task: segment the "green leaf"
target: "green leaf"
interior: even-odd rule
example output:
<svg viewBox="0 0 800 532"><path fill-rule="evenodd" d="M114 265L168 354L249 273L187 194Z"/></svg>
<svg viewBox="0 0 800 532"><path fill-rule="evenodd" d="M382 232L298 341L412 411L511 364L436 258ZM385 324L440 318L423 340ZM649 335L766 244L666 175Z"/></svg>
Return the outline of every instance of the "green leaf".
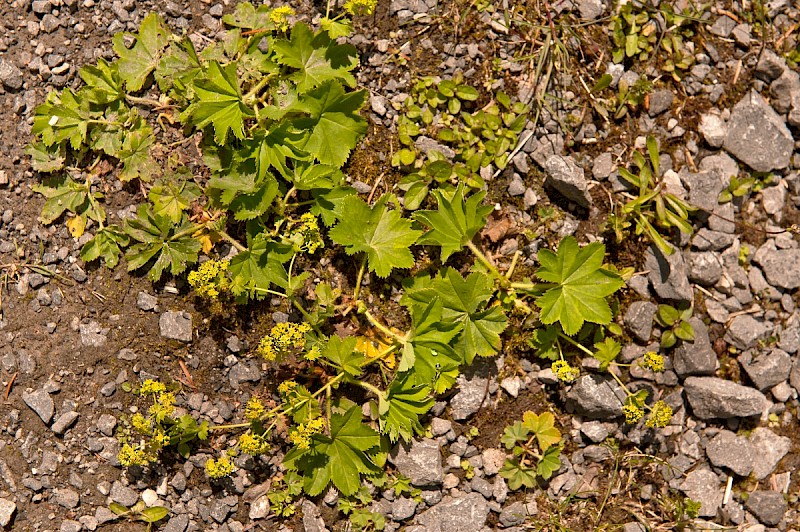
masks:
<svg viewBox="0 0 800 532"><path fill-rule="evenodd" d="M342 166L358 141L367 131L367 123L358 113L365 101L366 91L362 90L345 94L343 87L337 81L329 81L312 90L293 105L291 110L306 113L310 117L294 119L294 127L310 132L303 148L316 157L321 163L338 168Z"/></svg>
<svg viewBox="0 0 800 532"><path fill-rule="evenodd" d="M216 144L225 145L229 130L239 139L244 139L244 119L255 116L252 110L243 102L236 71L236 63L230 63L223 68L217 61L211 61L204 76L194 80L195 99L191 106L184 113L190 117L191 123L201 129L213 124Z"/></svg>
<svg viewBox="0 0 800 532"><path fill-rule="evenodd" d="M312 191L313 204L309 212L320 217L325 225L329 227L333 225L338 219L337 213L342 212L344 200L352 196L356 195L356 190L349 186L342 186L331 189L318 189Z"/></svg>
<svg viewBox="0 0 800 532"><path fill-rule="evenodd" d="M665 349L668 349L674 346L677 342L677 337L674 331L670 330L665 330L662 334L660 342L660 346Z"/></svg>
<svg viewBox="0 0 800 532"><path fill-rule="evenodd" d="M695 338L694 331L692 325L687 321L681 321L679 325L673 330L675 334L679 339L690 342L693 342Z"/></svg>
<svg viewBox="0 0 800 532"><path fill-rule="evenodd" d="M414 214L414 219L432 228L419 239L419 244L431 244L441 246L441 259L444 263L452 253L459 251L484 227L488 214L494 209L490 206L480 206L486 193L482 192L474 194L468 198L464 199L464 185L459 185L450 199L442 191L438 190L433 192L438 202L438 211L419 211Z"/></svg>
<svg viewBox="0 0 800 532"><path fill-rule="evenodd" d="M254 29L271 29L275 26L269 21L269 15L272 10L268 5L259 5L257 9L249 2L241 2L236 5L234 12L223 16L221 21L228 26L247 30Z"/></svg>
<svg viewBox="0 0 800 532"><path fill-rule="evenodd" d="M92 118L88 100L85 100L68 88L59 93L53 92L49 94L45 103L36 107L34 114L34 120L32 128L32 134L40 136L45 146L50 146L68 140L73 150L78 150L86 142L89 122Z"/></svg>
<svg viewBox="0 0 800 532"><path fill-rule="evenodd" d="M464 361L451 346L451 342L462 330L461 323L448 323L442 320L442 301L435 296L425 307L411 307L412 329L409 341L405 344L403 354L397 370L401 372L412 370L416 384L432 385L435 392L439 394L454 384L459 365Z"/></svg>
<svg viewBox="0 0 800 532"><path fill-rule="evenodd" d="M380 429L383 434L387 434L393 443L397 442L399 437L405 441L409 441L417 434L421 434L424 430L418 418L428 412L434 402L429 385L415 385L409 374L397 376L392 382L386 392L386 396L379 396Z"/></svg>
<svg viewBox="0 0 800 532"><path fill-rule="evenodd" d="M285 457L284 464L289 470L300 470L304 475L304 489L308 495L315 496L322 492L330 482L345 496L350 496L357 492L361 484L361 474L377 475L382 471L367 454L380 448L380 437L378 433L361 422L361 407L353 406L343 415L333 413L330 422L330 436L314 435L309 449L303 450L294 447Z"/></svg>
<svg viewBox="0 0 800 532"><path fill-rule="evenodd" d="M575 335L586 321L599 324L608 324L612 317L611 310L605 298L625 285L618 275L602 267L605 245L598 243L592 243L580 249L576 239L570 236L560 242L557 253L542 249L538 255L541 266L536 273L537 278L555 285L535 300L541 310L540 318L543 323L550 324L560 322L565 333L569 335Z"/></svg>
<svg viewBox="0 0 800 532"><path fill-rule="evenodd" d="M190 236L195 226L185 215L179 224L174 224L168 217L155 215L147 205L139 205L136 218L126 220L125 232L134 240L140 242L131 247L125 254L128 265L128 271L139 269L154 260L148 276L152 281L158 281L164 272L169 270L171 274L177 275L185 271L188 265L196 263L201 246L200 242Z"/></svg>
<svg viewBox="0 0 800 532"><path fill-rule="evenodd" d="M610 363L614 361L621 351L621 347L620 343L609 337L607 337L601 342L595 343L594 346L597 351L593 355L594 358L601 362L599 370L606 371Z"/></svg>
<svg viewBox="0 0 800 532"><path fill-rule="evenodd" d="M109 510L116 515L121 516L127 514L130 510L126 507L118 503L112 502L109 506Z"/></svg>
<svg viewBox="0 0 800 532"><path fill-rule="evenodd" d="M539 328L534 331L529 343L539 357L554 361L559 359L560 351L557 343L559 328L557 325L551 325L543 328Z"/></svg>
<svg viewBox="0 0 800 532"><path fill-rule="evenodd" d="M152 507L146 508L140 512L141 520L142 520L148 523L154 523L166 517L169 512L168 508L159 506L154 506Z"/></svg>
<svg viewBox="0 0 800 532"><path fill-rule="evenodd" d="M339 45L324 31L320 31L314 34L305 23L299 22L292 29L290 40L280 39L273 44L277 59L280 63L298 70L288 77L294 81L300 94L304 94L330 80L339 80L351 87L355 87L355 79L349 71L357 66L357 50L350 44Z"/></svg>
<svg viewBox="0 0 800 532"><path fill-rule="evenodd" d="M337 39L341 37L347 37L352 34L353 29L351 20L345 19L336 20L325 17L320 20L320 25L328 34L331 39Z"/></svg>
<svg viewBox="0 0 800 532"><path fill-rule="evenodd" d="M86 213L93 219L97 221L106 219L102 210L94 210L89 199L89 191L87 186L73 181L70 177L62 176L56 176L44 180L38 185L32 187L33 191L42 194L46 199L39 218L42 224L47 225L53 222L66 211L78 214ZM98 198L103 197L96 192L93 197Z"/></svg>
<svg viewBox="0 0 800 532"><path fill-rule="evenodd" d="M656 317L659 324L666 327L672 327L680 318L680 312L671 305L662 304L658 306Z"/></svg>
<svg viewBox="0 0 800 532"><path fill-rule="evenodd" d="M105 262L106 266L111 269L115 268L122 253L121 248L127 246L129 242L129 238L118 226L107 226L97 232L93 238L84 244L80 252L81 259L88 263L101 257Z"/></svg>
<svg viewBox="0 0 800 532"><path fill-rule="evenodd" d="M136 120L137 125L126 133L118 157L124 166L119 175L119 179L125 182L137 178L147 182L156 171L156 164L150 155L150 148L155 144L155 138L152 129L144 121Z"/></svg>
<svg viewBox="0 0 800 532"><path fill-rule="evenodd" d="M201 188L192 181L187 180L186 175L176 174L159 180L149 191L148 198L153 205L153 211L155 215L167 217L174 223L179 222L184 212L190 207L191 203L199 198L202 193Z"/></svg>
<svg viewBox="0 0 800 532"><path fill-rule="evenodd" d="M550 479L553 474L558 471L561 466L561 462L559 457L562 449L561 445L549 447L544 453L544 455L537 464L536 474L545 480Z"/></svg>
<svg viewBox="0 0 800 532"><path fill-rule="evenodd" d="M499 472L500 476L508 480L508 485L511 490L516 490L524 486L528 488L533 488L537 486L537 470L530 467L521 465L518 459L511 460L507 459Z"/></svg>
<svg viewBox="0 0 800 532"><path fill-rule="evenodd" d="M169 33L160 16L155 13L150 13L142 21L134 46L130 49L125 46L126 33L117 33L113 38L113 48L119 57L118 63L119 75L125 81L128 92L137 92L143 87L148 75L157 67L161 50L167 45Z"/></svg>
<svg viewBox="0 0 800 532"><path fill-rule="evenodd" d="M414 264L414 259L408 247L415 243L421 232L411 229L411 221L401 218L399 210L389 210L386 206L389 196L383 195L372 208L356 196L349 196L343 200L341 210L342 216L339 222L329 233L330 239L344 247L348 255L363 252L367 254L369 268L381 277L387 277L394 268L411 268Z"/></svg>
<svg viewBox="0 0 800 532"><path fill-rule="evenodd" d="M500 440L503 445L509 450L519 443L523 443L527 441L530 430L521 422L517 421L511 425L506 426Z"/></svg>
<svg viewBox="0 0 800 532"><path fill-rule="evenodd" d="M60 170L64 167L65 157L65 148L63 144L56 144L49 147L40 141L34 141L25 148L25 153L31 157L31 163L34 170L38 172L47 173L51 173Z"/></svg>
<svg viewBox="0 0 800 532"><path fill-rule="evenodd" d="M192 86L193 80L202 73L202 67L191 40L187 37L180 41L171 43L161 56L154 75L160 90L164 93L171 90L174 97L176 93L184 100L187 96L187 89Z"/></svg>
<svg viewBox="0 0 800 532"><path fill-rule="evenodd" d="M555 426L555 418L553 414L549 412L544 412L538 415L530 411L526 411L523 415L523 426L531 432L536 435L538 445L541 451L545 451L552 446L561 441L561 433Z"/></svg>
<svg viewBox="0 0 800 532"><path fill-rule="evenodd" d="M119 74L117 63L108 63L104 58L99 58L96 65L87 65L81 68L79 73L81 78L86 85L86 92L91 103L104 105L125 98L122 80Z"/></svg>
<svg viewBox="0 0 800 532"><path fill-rule="evenodd" d="M283 288L288 288L288 276L283 264L285 258L277 244L258 237L251 242L247 250L239 253L231 258L229 268L231 275L231 291L236 297L246 295L251 298L255 297L260 299L266 296L268 290L273 284Z"/></svg>
<svg viewBox="0 0 800 532"><path fill-rule="evenodd" d="M353 337L341 338L333 334L329 339L325 346L321 351L321 355L328 360L340 371L353 378L357 377L363 373L363 367L367 362L363 353L356 350L357 338Z"/></svg>

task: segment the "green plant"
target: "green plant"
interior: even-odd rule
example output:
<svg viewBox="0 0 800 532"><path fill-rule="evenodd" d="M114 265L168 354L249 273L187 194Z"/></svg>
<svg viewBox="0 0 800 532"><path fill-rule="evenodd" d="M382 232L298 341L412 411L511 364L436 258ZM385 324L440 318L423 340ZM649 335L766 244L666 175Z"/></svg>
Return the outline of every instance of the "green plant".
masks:
<svg viewBox="0 0 800 532"><path fill-rule="evenodd" d="M152 529L153 524L165 518L169 513L169 508L158 506L147 507L144 501L138 501L135 505L130 508L118 503L113 502L109 505L109 509L117 518L124 518L133 521L141 521L147 523L147 531Z"/></svg>
<svg viewBox="0 0 800 532"><path fill-rule="evenodd" d="M751 193L756 193L761 191L766 186L772 182L773 176L771 173L753 173L740 179L738 176L730 176L730 184L720 193L719 200L720 203L726 203L731 201L735 198L743 197Z"/></svg>
<svg viewBox="0 0 800 532"><path fill-rule="evenodd" d="M561 433L555 426L555 417L549 411L538 415L530 411L523 413L523 420L505 428L501 441L507 449L512 452L513 458L507 459L499 474L508 480L510 489L515 490L521 487L534 488L537 484L537 477L547 480L562 466L559 456L563 446Z"/></svg>
<svg viewBox="0 0 800 532"><path fill-rule="evenodd" d="M603 74L591 90L591 100L593 108L604 119L608 120L611 111L613 110L613 118L617 120L623 118L631 111L645 104L649 95L653 89L653 83L644 75L640 76L631 86L626 79L619 79L616 92L612 92L610 98L602 98L596 97L612 84L613 79L610 74Z"/></svg>
<svg viewBox="0 0 800 532"><path fill-rule="evenodd" d="M423 78L417 81L398 121L398 137L403 147L393 155L392 164L404 169L407 173L397 186L405 192L403 204L407 210L415 210L421 206L433 187L449 191L461 182L473 189L481 189L485 184L480 175L480 168L492 165L502 169L508 164L508 154L516 145L519 134L525 126L528 107L518 102L514 103L504 92L495 93L493 102L478 110L469 113L466 108L478 99L479 92L458 76L453 79ZM421 135L432 136L451 148L456 153L450 161L438 150L422 153L415 145L415 139Z"/></svg>
<svg viewBox="0 0 800 532"><path fill-rule="evenodd" d="M648 136L646 141L648 154L647 158L636 150L633 155L633 162L637 169L638 175L624 168L619 169L621 177L634 187L635 195L615 213L610 216L609 221L619 243L625 238L625 231L635 222L635 235L645 234L664 254L672 254L675 250L659 232L657 227L669 230L675 228L686 234L693 234L693 228L688 221L690 213L696 210L684 200L664 190L664 183L658 181L660 171L658 146L654 137Z"/></svg>
<svg viewBox="0 0 800 532"><path fill-rule="evenodd" d="M613 44L612 59L615 63L621 63L626 59L637 59L643 62L655 56L660 56L664 58L660 68L671 75L676 81L680 81L681 71L688 71L694 63L694 55L685 42L695 36L695 24L700 20L705 7L698 7L691 5L678 12L670 4L662 4L656 11L641 3L632 1L622 4L617 13L611 19L611 35Z"/></svg>
<svg viewBox="0 0 800 532"><path fill-rule="evenodd" d="M662 304L657 307L656 320L659 325L665 329L662 333L660 342L662 349L668 349L676 345L679 340L693 342L695 337L693 327L687 320L691 318L693 311L691 306L683 310L678 310L669 305Z"/></svg>

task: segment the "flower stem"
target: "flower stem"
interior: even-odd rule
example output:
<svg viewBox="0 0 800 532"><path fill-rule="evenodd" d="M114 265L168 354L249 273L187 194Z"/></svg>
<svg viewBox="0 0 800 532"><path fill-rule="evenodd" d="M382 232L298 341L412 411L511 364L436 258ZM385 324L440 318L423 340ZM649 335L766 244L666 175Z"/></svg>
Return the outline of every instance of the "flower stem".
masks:
<svg viewBox="0 0 800 532"><path fill-rule="evenodd" d="M369 310L363 308L363 313L367 318L371 325L383 333L386 337L391 338L401 344L405 345L408 340L407 338L399 335L381 323L371 314Z"/></svg>
<svg viewBox="0 0 800 532"><path fill-rule="evenodd" d="M353 299L357 302L359 298L361 285L367 262L367 258L366 254L364 254L358 271L356 283L354 291Z"/></svg>
<svg viewBox="0 0 800 532"><path fill-rule="evenodd" d="M247 251L247 248L240 243L226 232L223 230L216 231L222 238L230 243L237 251L242 252Z"/></svg>
<svg viewBox="0 0 800 532"><path fill-rule="evenodd" d="M495 278L499 279L503 278L502 274L498 271L496 267L491 263L486 255L471 241L466 241L466 247L471 251L478 261L482 263L490 272Z"/></svg>

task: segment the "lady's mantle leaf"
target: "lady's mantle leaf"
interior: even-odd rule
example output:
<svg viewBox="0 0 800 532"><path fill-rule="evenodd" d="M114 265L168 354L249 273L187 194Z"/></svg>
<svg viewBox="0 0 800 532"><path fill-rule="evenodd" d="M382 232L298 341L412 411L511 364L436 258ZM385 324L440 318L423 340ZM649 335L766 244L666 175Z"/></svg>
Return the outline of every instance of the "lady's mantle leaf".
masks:
<svg viewBox="0 0 800 532"><path fill-rule="evenodd" d="M372 209L357 196L349 196L342 201L342 219L328 234L334 242L344 246L347 254L351 255L361 252L367 253L369 268L381 277L387 277L394 268L408 268L414 265L414 259L408 247L415 243L421 232L411 229L411 221L401 218L399 211L386 209L387 195L378 200Z"/></svg>
<svg viewBox="0 0 800 532"><path fill-rule="evenodd" d="M431 387L424 385L414 385L413 379L408 373L396 378L390 385L385 397L379 397L380 428L382 433L387 434L392 442L397 442L398 438L408 441L416 434L423 433L423 428L419 420L419 416L425 414L435 402L431 396Z"/></svg>
<svg viewBox="0 0 800 532"><path fill-rule="evenodd" d="M244 139L244 118L254 116L253 111L243 102L236 72L237 67L236 63L231 63L223 67L216 61L210 61L205 77L194 81L196 99L186 112L195 126L202 129L213 123L215 134L215 140L220 146L225 144L229 130L239 139Z"/></svg>
<svg viewBox="0 0 800 532"><path fill-rule="evenodd" d="M167 45L169 33L159 15L155 13L150 13L143 20L134 46L130 49L125 46L125 33L117 33L113 39L113 48L119 57L118 66L120 76L125 82L129 92L139 91L143 86L149 74L158 64L160 52Z"/></svg>
<svg viewBox="0 0 800 532"><path fill-rule="evenodd" d="M598 243L592 243L581 249L574 237L567 237L560 243L557 253L542 249L538 256L541 266L536 274L541 280L555 284L535 301L541 310L540 319L545 324L560 322L566 334L573 335L577 333L586 321L599 324L608 324L612 317L611 310L605 298L625 285L618 275L602 267L605 245Z"/></svg>
<svg viewBox="0 0 800 532"><path fill-rule="evenodd" d="M538 415L530 411L526 411L523 415L523 426L536 435L538 444L541 451L544 451L561 440L561 433L555 426L555 418L553 414L549 412L544 412Z"/></svg>

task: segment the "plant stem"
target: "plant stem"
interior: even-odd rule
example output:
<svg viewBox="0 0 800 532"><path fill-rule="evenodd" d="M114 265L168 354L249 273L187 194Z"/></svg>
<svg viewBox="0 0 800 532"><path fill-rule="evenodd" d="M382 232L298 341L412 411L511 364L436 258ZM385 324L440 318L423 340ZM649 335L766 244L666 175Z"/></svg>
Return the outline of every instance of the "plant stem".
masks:
<svg viewBox="0 0 800 532"><path fill-rule="evenodd" d="M242 102L250 106L250 101L255 98L260 91L268 84L271 78L271 75L266 75L242 97Z"/></svg>
<svg viewBox="0 0 800 532"><path fill-rule="evenodd" d="M366 382L359 380L354 381L355 385L356 384L380 398L384 396L384 391Z"/></svg>
<svg viewBox="0 0 800 532"><path fill-rule="evenodd" d="M360 289L367 261L367 256L368 255L364 254L358 271L356 283L354 291L353 300L358 301L360 293Z"/></svg>
<svg viewBox="0 0 800 532"><path fill-rule="evenodd" d="M366 309L364 309L363 313L367 318L371 325L380 331L386 336L393 339L401 344L405 345L408 341L406 337L403 337L394 332L387 327L382 324Z"/></svg>
<svg viewBox="0 0 800 532"><path fill-rule="evenodd" d="M129 103L150 106L150 107L161 108L168 107L170 104L163 102L150 98L142 97L138 97L130 95L126 95L125 98Z"/></svg>
<svg viewBox="0 0 800 532"><path fill-rule="evenodd" d="M237 251L242 252L247 251L247 248L240 243L226 232L223 230L216 231L222 238L230 243Z"/></svg>
<svg viewBox="0 0 800 532"><path fill-rule="evenodd" d="M520 251L518 250L517 250L514 255L510 266L505 275L506 279L510 279L515 269L520 255Z"/></svg>
<svg viewBox="0 0 800 532"><path fill-rule="evenodd" d="M584 346L562 332L558 331L558 336L574 346L578 348L588 355L594 358L594 353Z"/></svg>
<svg viewBox="0 0 800 532"><path fill-rule="evenodd" d="M240 423L236 424L218 425L208 427L208 431L225 430L241 428L249 427L251 423Z"/></svg>
<svg viewBox="0 0 800 532"><path fill-rule="evenodd" d="M466 246L473 254L480 263L484 264L494 277L498 279L503 279L502 275L497 269L489 260L483 252L471 241L467 241Z"/></svg>

